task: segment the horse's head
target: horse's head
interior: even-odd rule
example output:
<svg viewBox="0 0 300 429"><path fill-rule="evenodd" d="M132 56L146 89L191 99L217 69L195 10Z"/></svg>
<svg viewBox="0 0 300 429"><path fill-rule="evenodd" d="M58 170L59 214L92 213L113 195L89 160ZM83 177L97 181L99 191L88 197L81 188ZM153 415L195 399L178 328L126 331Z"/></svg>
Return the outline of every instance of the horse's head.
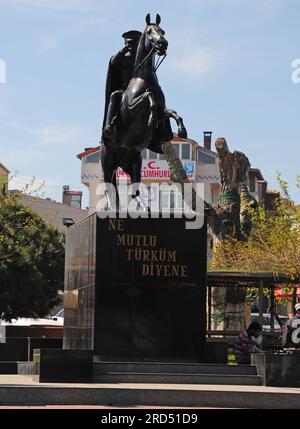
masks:
<svg viewBox="0 0 300 429"><path fill-rule="evenodd" d="M168 42L164 36L165 33L160 27L161 18L157 13L156 18L156 23L151 23L151 18L149 13L146 17L146 23L147 25L145 31L145 38L146 48L150 45L154 48L154 50L159 56L166 55L167 48L168 46Z"/></svg>

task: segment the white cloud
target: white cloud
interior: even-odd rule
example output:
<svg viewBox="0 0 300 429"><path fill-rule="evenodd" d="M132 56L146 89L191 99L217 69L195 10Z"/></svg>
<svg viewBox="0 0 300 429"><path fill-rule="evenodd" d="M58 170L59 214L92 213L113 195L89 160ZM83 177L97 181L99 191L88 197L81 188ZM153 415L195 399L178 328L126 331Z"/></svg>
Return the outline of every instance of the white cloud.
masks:
<svg viewBox="0 0 300 429"><path fill-rule="evenodd" d="M270 16L277 14L280 10L283 4L282 0L260 0L259 2L255 1L253 5L257 12L259 12L265 15L272 15Z"/></svg>
<svg viewBox="0 0 300 429"><path fill-rule="evenodd" d="M1 127L6 127L10 128L27 133L35 133L36 131L37 130L33 128L26 125L24 125L14 121L5 121L7 122L1 121L0 123Z"/></svg>
<svg viewBox="0 0 300 429"><path fill-rule="evenodd" d="M197 77L200 75L207 75L214 71L217 67L220 61L216 52L212 49L201 49L198 48L191 50L177 59L173 61L172 66L174 68L178 71L187 75L190 77Z"/></svg>
<svg viewBox="0 0 300 429"><path fill-rule="evenodd" d="M33 135L36 139L34 143L45 145L58 144L62 145L67 144L78 142L82 136L82 132L80 130L72 128L47 126L40 128L35 128L15 122L10 122L1 124L3 125L25 133Z"/></svg>
<svg viewBox="0 0 300 429"><path fill-rule="evenodd" d="M9 167L11 165L27 165L36 163L45 160L46 156L45 152L38 150L31 149L23 150L10 150L9 147L1 154L1 162L2 162Z"/></svg>
<svg viewBox="0 0 300 429"><path fill-rule="evenodd" d="M79 132L75 130L71 129L61 128L52 128L46 127L41 129L37 130L38 142L40 142L38 143L51 145L52 144L65 144L74 143L74 141L77 141L79 136Z"/></svg>
<svg viewBox="0 0 300 429"><path fill-rule="evenodd" d="M43 196L44 193L48 191L48 192L54 188L60 188L61 186L57 181L50 178L44 178L46 179L30 176L24 175L17 173L10 175L9 184L9 190L20 190L25 192L28 194L36 194L39 196Z"/></svg>
<svg viewBox="0 0 300 429"><path fill-rule="evenodd" d="M51 33L49 34L44 34L40 36L40 48L38 49L38 53L41 54L43 54L50 50L54 49L58 44L60 40L60 39L57 34Z"/></svg>
<svg viewBox="0 0 300 429"><path fill-rule="evenodd" d="M172 68L172 73L179 77L185 76L190 79L206 77L217 70L221 66L227 62L231 55L232 46L227 46L224 40L220 40L211 35L208 29L199 27L189 16L184 19L182 24L179 28L171 27L165 37L170 41L170 43L167 60L168 62L168 68Z"/></svg>
<svg viewBox="0 0 300 429"><path fill-rule="evenodd" d="M80 12L85 11L89 11L93 10L97 8L97 1L93 0L10 0L10 3L13 4L25 7L33 7L41 9L48 9L56 11L78 11ZM0 5L3 1L0 0Z"/></svg>

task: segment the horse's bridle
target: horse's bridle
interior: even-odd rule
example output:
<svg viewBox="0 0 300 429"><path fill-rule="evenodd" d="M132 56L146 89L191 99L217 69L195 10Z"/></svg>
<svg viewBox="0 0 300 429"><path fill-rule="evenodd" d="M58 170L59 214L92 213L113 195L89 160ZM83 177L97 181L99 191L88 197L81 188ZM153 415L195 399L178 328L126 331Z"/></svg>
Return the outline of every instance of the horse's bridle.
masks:
<svg viewBox="0 0 300 429"><path fill-rule="evenodd" d="M163 56L163 57L159 62L159 57L157 63L154 69L155 73L165 59L167 55L166 52Z"/></svg>
<svg viewBox="0 0 300 429"><path fill-rule="evenodd" d="M135 73L141 66L147 62L147 61L152 55L156 47L158 42L157 42L155 43L154 43L151 49L147 55L136 67L133 73ZM159 58L156 65L154 68L154 71L155 73L160 66L166 57L167 56L166 52L163 56L163 57L159 63Z"/></svg>

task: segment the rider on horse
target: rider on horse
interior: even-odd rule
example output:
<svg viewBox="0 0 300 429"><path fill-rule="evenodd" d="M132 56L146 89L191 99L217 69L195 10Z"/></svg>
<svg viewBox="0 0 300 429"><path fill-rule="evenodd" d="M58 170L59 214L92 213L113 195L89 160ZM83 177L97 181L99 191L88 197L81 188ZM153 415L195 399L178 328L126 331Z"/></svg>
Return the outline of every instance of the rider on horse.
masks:
<svg viewBox="0 0 300 429"><path fill-rule="evenodd" d="M102 130L102 141L104 141L103 137L111 138L113 131L113 126L119 112L122 96L130 81L135 70L136 55L139 42L142 35L140 31L132 30L124 33L122 36L125 42L125 47L110 59L107 75L105 98L105 106ZM157 136L158 136L157 142L149 145L149 149L158 153L163 153L161 142L167 141L172 139L173 135L169 118L166 118L158 124Z"/></svg>
<svg viewBox="0 0 300 429"><path fill-rule="evenodd" d="M105 105L103 125L103 132L106 134L112 134L112 126L119 109L122 95L128 85L133 73L138 44L142 33L138 31L133 30L125 33L122 36L125 42L125 47L110 59L107 75L105 98Z"/></svg>
<svg viewBox="0 0 300 429"><path fill-rule="evenodd" d="M160 26L161 17L157 14L155 23L151 23L150 13L146 17L146 28L142 34L136 31L123 34L126 44L125 48L110 60L106 89L106 99L102 138L101 162L105 184L113 184L116 189L116 171L120 167L129 175L132 184L140 185L142 175L142 150L146 148L157 153L163 153L163 145L172 139L173 135L170 123L172 117L177 123L179 137L186 138L187 134L181 117L173 110L166 108L165 96L159 84L156 73L159 66L166 56L168 43ZM108 187L106 191L108 209L115 207L112 190ZM140 197L140 192L138 188L132 195L139 207L143 206ZM156 57L162 57L156 65Z"/></svg>

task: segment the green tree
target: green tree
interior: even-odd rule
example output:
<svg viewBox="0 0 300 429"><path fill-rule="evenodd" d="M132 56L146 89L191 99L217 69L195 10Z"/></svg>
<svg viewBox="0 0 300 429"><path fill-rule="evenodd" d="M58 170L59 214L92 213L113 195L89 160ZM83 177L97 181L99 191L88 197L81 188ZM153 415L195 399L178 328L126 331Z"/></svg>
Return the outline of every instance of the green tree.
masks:
<svg viewBox="0 0 300 429"><path fill-rule="evenodd" d="M20 317L44 317L59 301L57 291L63 289L64 269L64 236L52 227L48 225L36 214L27 207L21 204L19 195L11 194L0 196L0 318L8 320Z"/></svg>
<svg viewBox="0 0 300 429"><path fill-rule="evenodd" d="M254 271L267 271L273 273L275 279L280 274L286 275L293 281L299 278L300 270L300 207L294 204L289 194L287 182L283 180L279 173L277 179L281 189L281 195L275 202L273 209L269 211L262 206L255 210L250 210L252 226L252 231L247 241L240 241L230 237L217 244L213 257L209 265L209 269L214 270L233 270L249 272ZM226 299L222 300L220 296L215 301L216 311L225 315L231 309L226 303ZM257 289L248 288L248 299L257 295ZM292 291L287 283L283 289L283 292L288 293ZM268 294L271 291L264 291ZM223 293L227 293L226 289ZM232 287L230 291L232 294Z"/></svg>
<svg viewBox="0 0 300 429"><path fill-rule="evenodd" d="M210 269L219 270L262 271L267 271L272 272L275 276L280 273L290 276L293 281L300 272L300 207L294 204L289 196L286 184L279 175L278 180L280 186L284 188L282 197L277 199L273 210L270 212L261 207L256 211L251 212L253 229L248 241L241 242L231 238L226 239L218 244L212 260L210 264Z"/></svg>

